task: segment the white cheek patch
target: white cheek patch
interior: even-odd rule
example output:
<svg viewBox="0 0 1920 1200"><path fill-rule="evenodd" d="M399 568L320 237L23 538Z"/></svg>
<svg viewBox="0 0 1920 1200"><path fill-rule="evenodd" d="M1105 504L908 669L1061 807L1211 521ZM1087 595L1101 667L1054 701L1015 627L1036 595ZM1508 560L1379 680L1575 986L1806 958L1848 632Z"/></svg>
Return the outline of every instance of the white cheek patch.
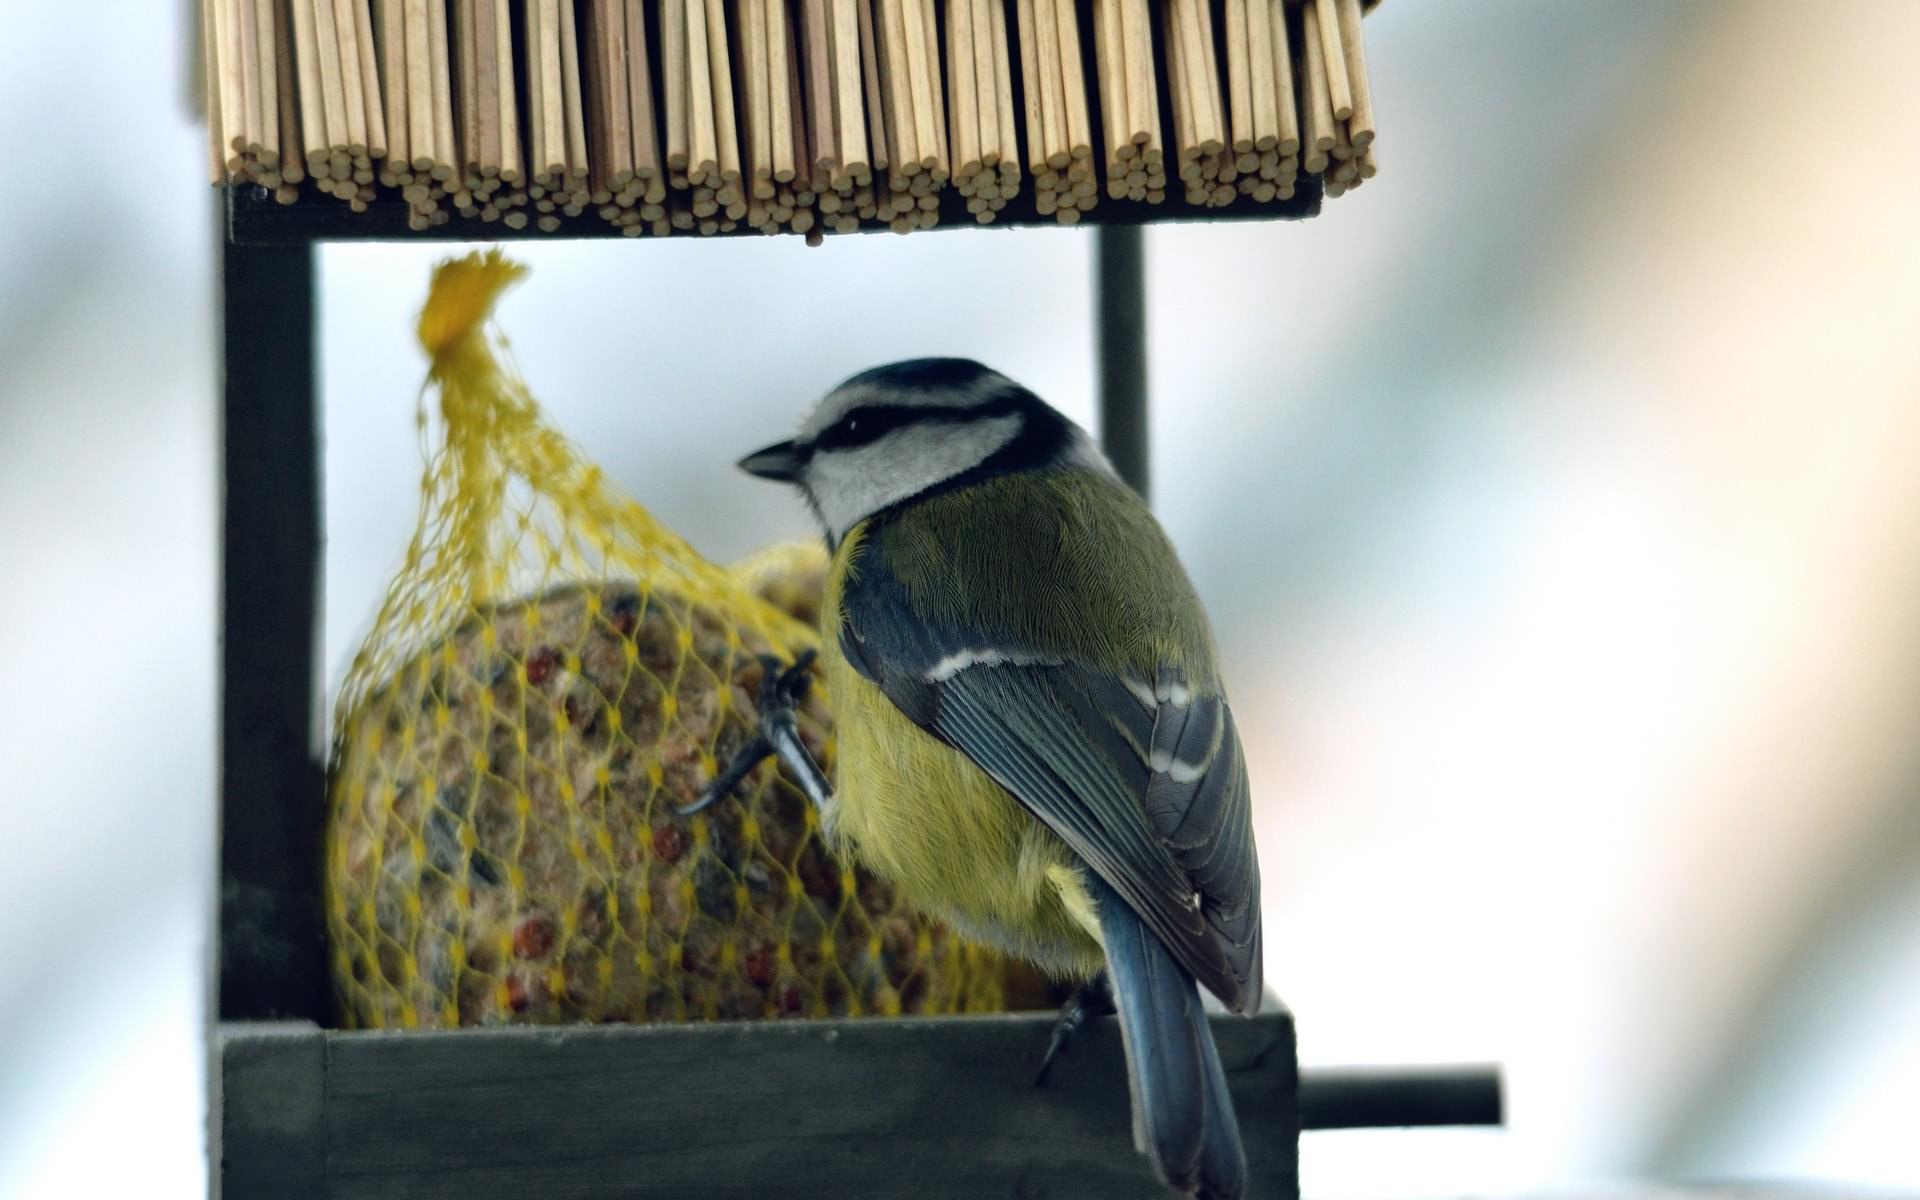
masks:
<svg viewBox="0 0 1920 1200"><path fill-rule="evenodd" d="M864 446L817 451L808 469L805 485L830 533L838 540L865 517L916 495L980 465L1017 436L1023 420L1017 414L985 419L911 424Z"/></svg>

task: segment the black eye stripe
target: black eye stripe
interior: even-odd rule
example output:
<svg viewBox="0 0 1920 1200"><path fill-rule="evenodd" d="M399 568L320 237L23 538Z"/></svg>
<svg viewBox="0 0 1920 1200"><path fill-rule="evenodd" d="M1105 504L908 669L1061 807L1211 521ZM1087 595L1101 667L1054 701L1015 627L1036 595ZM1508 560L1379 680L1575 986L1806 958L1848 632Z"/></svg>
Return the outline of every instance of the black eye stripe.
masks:
<svg viewBox="0 0 1920 1200"><path fill-rule="evenodd" d="M1016 410L1014 403L995 400L986 404L962 408L885 404L865 405L851 410L815 438L812 448L816 450L846 449L870 444L889 433L912 424L940 424L955 425L1008 414Z"/></svg>

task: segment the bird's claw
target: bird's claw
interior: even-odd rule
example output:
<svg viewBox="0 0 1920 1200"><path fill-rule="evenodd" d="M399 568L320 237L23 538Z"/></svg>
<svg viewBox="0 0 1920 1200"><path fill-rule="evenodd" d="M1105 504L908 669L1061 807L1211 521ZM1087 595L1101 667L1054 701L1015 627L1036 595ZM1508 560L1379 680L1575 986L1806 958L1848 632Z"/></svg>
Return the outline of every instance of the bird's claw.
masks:
<svg viewBox="0 0 1920 1200"><path fill-rule="evenodd" d="M813 682L812 667L818 652L810 648L784 668L778 658L766 654L758 658L763 672L757 699L758 729L732 757L725 768L694 802L679 809L680 816L697 814L732 793L768 756L778 756L794 773L811 800L825 810L831 803L830 787L802 743L797 729L796 710Z"/></svg>
<svg viewBox="0 0 1920 1200"><path fill-rule="evenodd" d="M1035 1087L1044 1085L1053 1063L1064 1052L1087 1020L1093 1017L1111 1015L1116 1011L1106 973L1102 971L1091 979L1077 987L1062 1009L1054 1027L1046 1053L1033 1081Z"/></svg>

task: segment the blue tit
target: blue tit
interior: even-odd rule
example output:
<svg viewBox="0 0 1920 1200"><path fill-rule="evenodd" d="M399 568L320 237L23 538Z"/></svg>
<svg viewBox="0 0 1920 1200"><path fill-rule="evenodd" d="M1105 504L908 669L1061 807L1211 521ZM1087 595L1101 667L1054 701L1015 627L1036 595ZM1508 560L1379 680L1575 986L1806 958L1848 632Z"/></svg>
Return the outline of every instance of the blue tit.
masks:
<svg viewBox="0 0 1920 1200"><path fill-rule="evenodd" d="M1259 882L1245 767L1205 613L1164 531L1082 430L1021 385L971 360L921 359L875 368L851 377L820 401L796 436L741 461L751 474L796 485L824 528L833 556L823 614L824 669L840 753L831 817L836 836L917 904L963 934L1026 958L1058 976L1088 979L1104 969L1121 1025L1131 1084L1135 1143L1172 1187L1212 1198L1242 1195L1246 1159L1196 980L1233 1012L1253 1013L1262 996Z"/></svg>

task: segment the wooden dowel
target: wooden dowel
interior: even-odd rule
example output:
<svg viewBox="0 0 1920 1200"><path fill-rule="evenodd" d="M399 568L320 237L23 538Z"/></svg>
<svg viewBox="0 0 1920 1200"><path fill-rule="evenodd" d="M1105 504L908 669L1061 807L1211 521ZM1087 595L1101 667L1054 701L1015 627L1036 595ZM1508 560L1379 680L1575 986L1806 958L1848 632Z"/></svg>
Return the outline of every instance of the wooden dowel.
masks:
<svg viewBox="0 0 1920 1200"><path fill-rule="evenodd" d="M707 27L706 34L717 156L721 182L732 182L741 178L741 155L728 34L723 0L706 0Z"/></svg>
<svg viewBox="0 0 1920 1200"><path fill-rule="evenodd" d="M498 119L500 146L500 177L507 186L518 189L526 180L519 114L519 98L514 59L511 15L507 0L494 0L495 56L495 74L499 92Z"/></svg>
<svg viewBox="0 0 1920 1200"><path fill-rule="evenodd" d="M1012 78L1008 42L1005 7L1001 0L989 0L988 11L992 42L991 47L999 137L999 168L1004 179L1017 180L1022 170L1018 148L1017 118L1013 101Z"/></svg>
<svg viewBox="0 0 1920 1200"><path fill-rule="evenodd" d="M388 153L387 130L377 62L377 52L368 0L352 0L353 19L361 85L361 102L364 108L367 152L368 159L385 159Z"/></svg>
<svg viewBox="0 0 1920 1200"><path fill-rule="evenodd" d="M950 154L946 123L943 117L947 107L944 90L939 41L939 25L934 0L921 0L922 26L930 92L932 99L932 121L935 132L935 161L929 170L936 182L944 182L951 174L948 165Z"/></svg>
<svg viewBox="0 0 1920 1200"><path fill-rule="evenodd" d="M791 150L793 169L794 204L799 208L811 203L812 162L805 87L802 78L802 65L805 61L800 38L806 15L803 10L789 15L785 23L785 51L788 64L786 90L788 107L791 117ZM800 193L807 193L803 200Z"/></svg>
<svg viewBox="0 0 1920 1200"><path fill-rule="evenodd" d="M1229 109L1233 149L1239 153L1253 151L1256 146L1254 91L1254 57L1247 0L1226 0L1224 34L1227 51L1229 86Z"/></svg>
<svg viewBox="0 0 1920 1200"><path fill-rule="evenodd" d="M1092 154L1092 135L1076 0L1054 0L1055 7L1066 125L1066 146L1070 159L1089 159Z"/></svg>
<svg viewBox="0 0 1920 1200"><path fill-rule="evenodd" d="M950 124L951 172L954 178L969 177L979 170L981 151L981 131L972 22L973 16L971 0L949 0L947 11L946 71L951 84L952 102L948 107Z"/></svg>
<svg viewBox="0 0 1920 1200"><path fill-rule="evenodd" d="M1297 155L1301 148L1301 124L1286 13L1282 0L1261 0L1268 10L1275 83L1274 91L1278 121L1278 136L1275 148L1282 157Z"/></svg>
<svg viewBox="0 0 1920 1200"><path fill-rule="evenodd" d="M500 141L500 85L497 41L500 35L496 20L495 0L477 0L473 13L474 103L476 110L473 124L477 145L473 155L483 178L492 178L499 174L503 165Z"/></svg>
<svg viewBox="0 0 1920 1200"><path fill-rule="evenodd" d="M434 165L430 172L436 180L448 180L458 173L459 156L453 119L452 86L446 6L444 0L430 0L428 6L432 80L431 93L433 108L434 148Z"/></svg>
<svg viewBox="0 0 1920 1200"><path fill-rule="evenodd" d="M688 171L691 157L691 85L688 74L687 21L687 0L663 0L661 26L662 54L664 78L663 90L666 124L667 167L670 172L681 173Z"/></svg>
<svg viewBox="0 0 1920 1200"><path fill-rule="evenodd" d="M687 73L690 102L688 108L690 135L689 180L694 186L718 184L719 158L716 138L715 111L705 0L686 0L687 36Z"/></svg>
<svg viewBox="0 0 1920 1200"><path fill-rule="evenodd" d="M281 0L275 0L274 42L273 49L276 65L279 142L281 149L281 172L283 185L298 185L306 176L303 136L300 121L296 70L293 57L290 11Z"/></svg>
<svg viewBox="0 0 1920 1200"><path fill-rule="evenodd" d="M1371 145L1376 135L1373 107L1365 57L1360 0L1338 0L1338 19L1342 56L1349 83L1352 105L1349 122L1351 143L1356 150L1362 150Z"/></svg>
<svg viewBox="0 0 1920 1200"><path fill-rule="evenodd" d="M408 148L411 153L411 165L415 171L428 172L433 168L436 137L434 122L432 68L427 0L404 0L404 54L406 69L406 110L408 118ZM325 5L327 0L316 0Z"/></svg>
<svg viewBox="0 0 1920 1200"><path fill-rule="evenodd" d="M464 183L468 176L478 179L477 73L475 59L475 0L450 0L453 6L450 51L454 69L455 117L458 127L462 161L455 165Z"/></svg>
<svg viewBox="0 0 1920 1200"><path fill-rule="evenodd" d="M1026 160L1030 171L1036 175L1047 169L1045 108L1043 100L1036 27L1038 20L1036 9L1039 0L1016 0L1016 29L1022 86L1027 151Z"/></svg>
<svg viewBox="0 0 1920 1200"><path fill-rule="evenodd" d="M895 102L896 96L906 94L904 79L899 67L890 59L893 14L888 10L888 0L871 0L875 62L879 75L880 111L888 163L888 169L880 187L876 189L876 210L882 219L890 215L894 189L904 186L908 168L903 152L903 137L910 137L910 133L902 133L903 125L910 130L910 100L904 109ZM912 165L912 170L918 171L917 162Z"/></svg>
<svg viewBox="0 0 1920 1200"><path fill-rule="evenodd" d="M209 181L216 187L228 183L226 160L228 151L224 133L225 123L222 66L217 40L221 29L214 0L199 0L201 69L201 97L208 126Z"/></svg>
<svg viewBox="0 0 1920 1200"><path fill-rule="evenodd" d="M1140 156L1151 172L1158 170L1161 188L1165 187L1165 159L1166 141L1161 107L1156 88L1147 109L1149 124L1147 141L1141 145ZM1145 30L1150 33L1152 24L1149 20L1145 25ZM1154 186L1150 175L1149 188Z"/></svg>
<svg viewBox="0 0 1920 1200"><path fill-rule="evenodd" d="M1336 0L1312 0L1328 85L1330 105L1335 120L1345 121L1352 116L1353 102L1343 49L1340 40L1340 29Z"/></svg>
<svg viewBox="0 0 1920 1200"><path fill-rule="evenodd" d="M227 0L235 48L241 79L240 127L230 137L231 148L244 156L258 157L261 152L265 110L261 86L262 68L259 51L260 42L256 8L252 0Z"/></svg>
<svg viewBox="0 0 1920 1200"><path fill-rule="evenodd" d="M1055 7L1061 0L1035 0L1033 20L1036 46L1036 65L1039 72L1044 144L1044 160L1050 169L1063 170L1071 159L1068 143L1069 134L1063 83L1058 17ZM1065 0L1070 6L1075 0Z"/></svg>
<svg viewBox="0 0 1920 1200"><path fill-rule="evenodd" d="M1169 42L1177 35L1178 73L1186 112L1182 122L1183 158L1214 152L1206 148L1212 106L1204 48L1200 27L1201 15L1199 0L1166 0L1174 23L1169 32Z"/></svg>
<svg viewBox="0 0 1920 1200"><path fill-rule="evenodd" d="M368 157L368 148L364 82L360 74L361 59L359 50L353 0L332 0L334 23L338 42L344 115L347 127L347 151L357 159Z"/></svg>
<svg viewBox="0 0 1920 1200"><path fill-rule="evenodd" d="M351 132L348 120L341 56L341 43L335 21L334 0L310 0L314 16L327 144L330 154L351 153Z"/></svg>
<svg viewBox="0 0 1920 1200"><path fill-rule="evenodd" d="M1217 155L1227 148L1230 136L1227 126L1218 65L1220 61L1210 5L1203 0L1189 0L1198 11L1197 21L1201 36L1201 58L1197 70L1190 63L1189 68L1202 76L1209 107L1205 110L1207 128L1201 147L1203 154Z"/></svg>
<svg viewBox="0 0 1920 1200"><path fill-rule="evenodd" d="M735 0L736 26L741 36L744 68L747 157L746 174L753 185L753 194L761 200L773 197L772 102L769 73L771 59L767 23L767 6L764 0Z"/></svg>
<svg viewBox="0 0 1920 1200"><path fill-rule="evenodd" d="M1269 0L1245 0L1247 13L1247 39L1249 51L1249 88L1255 151L1263 153L1273 150L1279 139L1279 121Z"/></svg>
<svg viewBox="0 0 1920 1200"><path fill-rule="evenodd" d="M884 85L879 64L879 47L878 32L875 26L874 0L858 0L857 15L864 86L863 96L867 118L870 168L876 174L889 168L894 147L884 104Z"/></svg>
<svg viewBox="0 0 1920 1200"><path fill-rule="evenodd" d="M633 139L632 160L636 177L653 181L663 174L652 90L650 52L641 0L623 0L625 12L625 36L628 90L629 124Z"/></svg>
<svg viewBox="0 0 1920 1200"><path fill-rule="evenodd" d="M988 11L990 0L972 0L968 23L972 47L974 106L979 151L983 168L993 166L1000 160L999 118L992 46L992 26Z"/></svg>
<svg viewBox="0 0 1920 1200"><path fill-rule="evenodd" d="M943 128L945 135L945 142L951 149L952 156L944 160L942 165L948 169L950 178L960 186L963 195L970 195L974 192L970 177L977 172L977 162L970 166L961 160L961 156L958 103L940 109L944 116ZM944 9L946 27L941 40L947 49L946 72L950 75L954 68L952 53L955 32L954 23L957 19L957 8L971 8L967 0L961 0L958 5L949 0Z"/></svg>
<svg viewBox="0 0 1920 1200"><path fill-rule="evenodd" d="M905 10L915 0L881 0L884 35L883 67L888 79L891 102L889 110L897 143L893 157L893 168L909 177L923 171L924 152L920 138L920 125L915 116L915 99L908 50Z"/></svg>
<svg viewBox="0 0 1920 1200"><path fill-rule="evenodd" d="M253 0L256 11L256 33L262 107L262 126L260 132L260 161L264 167L277 169L280 165L283 147L281 115L287 93L293 86L293 80L280 72L279 33L275 0ZM291 142L286 146L291 154Z"/></svg>
<svg viewBox="0 0 1920 1200"><path fill-rule="evenodd" d="M1109 155L1123 174L1138 170L1142 146L1134 141L1134 132L1129 124L1131 116L1128 99L1128 66L1126 56L1126 0L1102 0L1094 16L1105 44L1105 58L1100 65L1103 76L1111 75L1110 97L1103 91L1102 104L1110 98L1115 112L1108 120Z"/></svg>
<svg viewBox="0 0 1920 1200"><path fill-rule="evenodd" d="M624 210L615 197L631 180L630 166L616 186L612 169L615 136L613 113L616 103L622 116L622 128L626 109L624 93L616 102L611 75L614 64L614 47L621 19L619 0L584 0L576 14L576 38L581 51L581 89L586 147L588 202L602 219L613 222Z"/></svg>
<svg viewBox="0 0 1920 1200"><path fill-rule="evenodd" d="M903 16L904 54L911 97L918 165L924 170L931 170L942 163L940 148L943 138L941 131L941 115L935 105L931 71L937 70L937 59L930 60L927 53L927 30L922 0L903 0L901 7Z"/></svg>
<svg viewBox="0 0 1920 1200"><path fill-rule="evenodd" d="M832 58L827 10L828 0L804 0L806 69L805 73L808 99L807 122L811 131L812 165L823 181L837 168L839 161L837 149L838 140L832 78Z"/></svg>
<svg viewBox="0 0 1920 1200"><path fill-rule="evenodd" d="M1191 110L1183 65L1185 58L1184 43L1180 35L1180 17L1173 7L1177 0L1167 0L1162 9L1162 43L1164 47L1164 66L1173 122L1173 147L1182 178L1198 178L1198 168L1194 165L1199 155L1193 141L1194 133L1189 119Z"/></svg>
<svg viewBox="0 0 1920 1200"><path fill-rule="evenodd" d="M767 50L766 91L769 108L768 137L773 179L778 183L791 183L796 173L793 130L794 110L791 102L790 85L792 66L789 58L790 34L786 0L761 0L765 7L765 42Z"/></svg>
<svg viewBox="0 0 1920 1200"><path fill-rule="evenodd" d="M1158 98L1152 44L1152 24L1147 9L1147 0L1120 0L1122 40L1121 44L1125 59L1125 94L1127 106L1126 128L1129 139L1136 145L1147 145L1151 128L1157 123Z"/></svg>
<svg viewBox="0 0 1920 1200"><path fill-rule="evenodd" d="M373 0L375 21L379 30L379 75L386 126L387 169L392 172L410 172L407 105L407 65L405 45L403 0Z"/></svg>
<svg viewBox="0 0 1920 1200"><path fill-rule="evenodd" d="M548 163L553 153L548 143L545 104L545 55L542 48L540 0L524 0L522 7L522 52L525 63L525 77L528 163L527 176L535 200L542 198L549 183Z"/></svg>
<svg viewBox="0 0 1920 1200"><path fill-rule="evenodd" d="M1323 42L1317 19L1317 6L1309 4L1301 8L1303 42L1306 69L1302 81L1302 106L1310 135L1302 149L1308 148L1322 156L1335 145L1334 122ZM1318 169L1308 166L1309 173L1319 173Z"/></svg>
<svg viewBox="0 0 1920 1200"><path fill-rule="evenodd" d="M560 46L568 172L576 180L586 180L590 174L584 99L580 69L582 61L574 0L559 0ZM716 6L720 0L711 0Z"/></svg>
<svg viewBox="0 0 1920 1200"><path fill-rule="evenodd" d="M539 0L538 46L540 61L540 107L544 156L534 164L539 173L552 179L556 188L567 173L567 141L564 73L562 67L560 4L564 2L570 5L573 0Z"/></svg>
<svg viewBox="0 0 1920 1200"><path fill-rule="evenodd" d="M833 55L834 93L840 168L845 177L846 189L870 178L871 168L867 150L858 26L858 8L856 0L832 0L830 43Z"/></svg>
<svg viewBox="0 0 1920 1200"><path fill-rule="evenodd" d="M1123 198L1126 191L1125 177L1126 161L1135 153L1133 145L1122 127L1125 119L1124 64L1118 45L1123 38L1117 0L1093 0L1093 22L1096 84L1099 92L1104 142L1104 168L1107 172L1108 193L1111 198Z"/></svg>

